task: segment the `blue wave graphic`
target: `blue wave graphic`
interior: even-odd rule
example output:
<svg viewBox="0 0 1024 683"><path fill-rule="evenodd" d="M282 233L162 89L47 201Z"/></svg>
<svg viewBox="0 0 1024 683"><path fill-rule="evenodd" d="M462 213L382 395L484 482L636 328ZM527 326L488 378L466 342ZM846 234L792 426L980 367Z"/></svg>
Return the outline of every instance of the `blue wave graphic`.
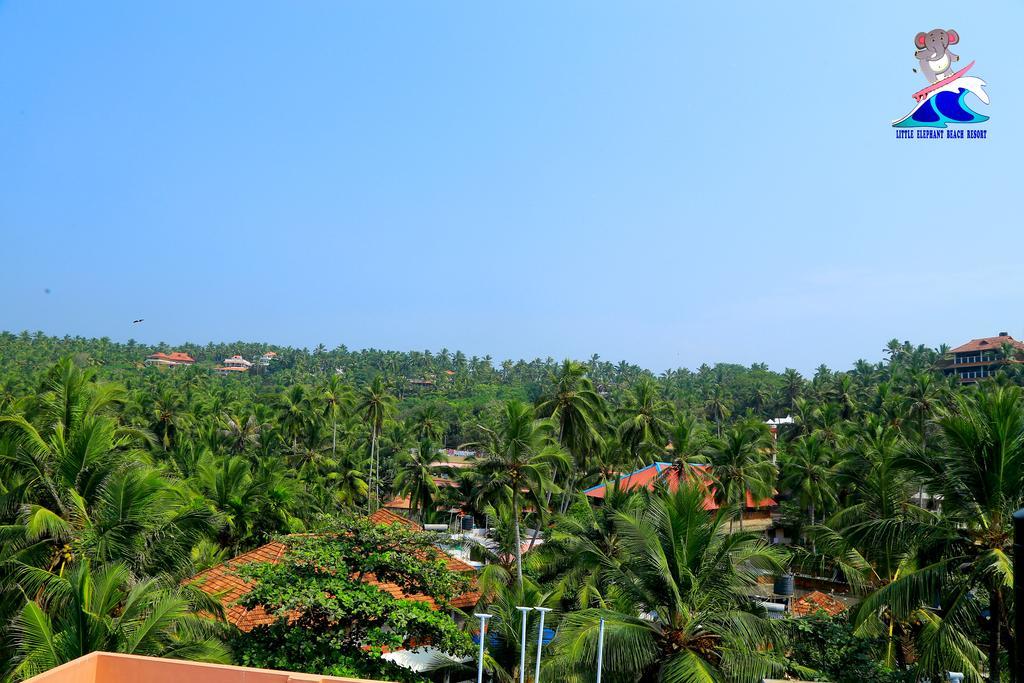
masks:
<svg viewBox="0 0 1024 683"><path fill-rule="evenodd" d="M924 102L911 114L893 125L893 127L923 127L946 128L948 123L961 124L979 123L987 121L989 117L978 113L971 109L964 101L969 91L961 87L956 93L949 91L940 91L931 96Z"/></svg>

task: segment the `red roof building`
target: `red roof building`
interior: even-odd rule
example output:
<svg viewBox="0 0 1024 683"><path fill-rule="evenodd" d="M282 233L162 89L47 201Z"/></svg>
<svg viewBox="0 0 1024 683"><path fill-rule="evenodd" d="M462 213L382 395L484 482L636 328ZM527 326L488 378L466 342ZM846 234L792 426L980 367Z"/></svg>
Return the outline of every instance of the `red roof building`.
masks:
<svg viewBox="0 0 1024 683"><path fill-rule="evenodd" d="M797 617L812 616L820 611L826 613L829 617L834 617L844 612L848 609L847 605L836 597L817 591L813 591L793 601L791 608L792 614Z"/></svg>
<svg viewBox="0 0 1024 683"><path fill-rule="evenodd" d="M178 365L190 365L195 363L195 360L187 354L182 352L174 352L167 354L160 352L148 355L143 364L148 365L177 366Z"/></svg>
<svg viewBox="0 0 1024 683"><path fill-rule="evenodd" d="M260 605L250 610L235 603L253 588L253 584L236 575L237 569L247 564L260 562L274 564L279 562L287 549L284 542L273 541L256 549L238 556L220 565L210 568L190 579L189 583L219 600L224 607L227 620L242 631L248 632L257 626L274 623L276 616L267 613ZM398 599L427 602L436 607L430 597L417 594L406 594L396 583L380 582L372 575L367 575L363 579ZM369 519L377 524L397 524L418 530L419 525L397 514L381 509L370 515ZM451 556L444 555L448 570L459 572L476 572L474 567ZM474 589L453 601L452 605L461 609L476 605L479 595Z"/></svg>
<svg viewBox="0 0 1024 683"><path fill-rule="evenodd" d="M621 490L633 490L643 488L651 491L660 483L664 483L670 491L678 491L680 478L678 470L669 462L656 462L633 472L618 477L618 485ZM761 529L771 526L770 509L779 504L771 497L756 501L748 490L742 517L744 521L751 520L760 522L749 527ZM700 484L709 491L703 506L708 510L715 510L720 507L716 500L715 489L709 465L691 465L688 470L699 477ZM583 490L586 496L596 499L602 499L607 495L608 485L604 483Z"/></svg>
<svg viewBox="0 0 1024 683"><path fill-rule="evenodd" d="M961 383L974 383L984 378L992 376L1008 365L1024 362L1024 343L1016 340L1006 332L1000 332L998 336L974 339L951 350L951 357L944 362L943 369L944 374L958 376Z"/></svg>

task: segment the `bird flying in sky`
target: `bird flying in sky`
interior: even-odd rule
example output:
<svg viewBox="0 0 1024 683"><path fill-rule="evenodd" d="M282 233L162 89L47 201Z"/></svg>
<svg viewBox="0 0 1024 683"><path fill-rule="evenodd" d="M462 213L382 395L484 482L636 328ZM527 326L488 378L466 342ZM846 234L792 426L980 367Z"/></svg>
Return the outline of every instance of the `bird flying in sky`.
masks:
<svg viewBox="0 0 1024 683"><path fill-rule="evenodd" d="M143 319L138 319L133 321L133 324L137 324L142 322L145 320Z"/></svg>

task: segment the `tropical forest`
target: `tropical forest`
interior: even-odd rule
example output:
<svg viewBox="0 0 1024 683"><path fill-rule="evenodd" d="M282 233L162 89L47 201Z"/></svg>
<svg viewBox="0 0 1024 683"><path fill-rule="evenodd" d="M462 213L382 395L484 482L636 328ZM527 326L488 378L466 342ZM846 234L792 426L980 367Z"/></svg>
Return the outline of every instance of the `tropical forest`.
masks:
<svg viewBox="0 0 1024 683"><path fill-rule="evenodd" d="M729 364L657 371L600 358L503 361L451 351L394 351L288 347L249 342L169 345L7 332L0 334L0 681L22 681L94 651L102 651L414 683L483 681L757 683L765 679L899 683L948 680L951 671L970 682L1015 680L1015 636L1013 514L1024 505L1024 366L1014 342L993 348L999 370L970 383L949 370L952 350L883 340L849 368L801 371Z"/></svg>

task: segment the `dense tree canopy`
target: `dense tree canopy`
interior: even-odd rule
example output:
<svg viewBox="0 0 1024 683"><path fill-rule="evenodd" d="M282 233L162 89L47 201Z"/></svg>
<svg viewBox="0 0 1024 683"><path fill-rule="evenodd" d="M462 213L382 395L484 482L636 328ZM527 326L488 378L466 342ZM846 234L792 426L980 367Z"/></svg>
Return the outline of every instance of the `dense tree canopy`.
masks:
<svg viewBox="0 0 1024 683"><path fill-rule="evenodd" d="M298 349L251 343L157 346L27 333L0 333L0 578L0 675L19 679L94 648L294 667L302 647L321 652L308 666L420 682L432 674L399 673L361 648L401 645L417 634L457 655L466 653L467 629L446 610L391 604L352 578L356 553L379 562L372 572L389 571L388 555L356 548L381 537L356 519L397 495L409 497L416 520L448 522L450 509L462 509L490 525L489 543L470 550L482 562L480 608L507 614L495 623L486 663L495 681L518 675L520 626L510 621L516 604L551 606L550 624L558 631L545 658L561 681L592 675L596 619L605 618L616 654L606 660L608 679L750 681L769 671L836 676L844 659L896 681L961 669L975 683L987 675L1010 681L1013 613L1010 514L1024 503L1024 415L1021 365L1011 349L1003 372L975 386L963 386L939 371L947 351L890 341L883 362L858 361L846 372L821 366L807 379L796 370L726 364L654 373L622 361L496 361L455 352ZM291 533L291 561L249 570L260 586L245 599L282 615L301 607L299 624L285 619L245 641L217 619L219 608L182 582L207 567ZM857 603L847 620L804 628L772 627L752 596L761 577L786 568L848 585ZM626 492L613 476L661 460L684 481L714 488ZM772 496L781 502L779 547L744 526L745 500ZM414 570L417 585L443 605L453 589L424 562L391 568ZM214 374L214 366L235 353L255 359L270 350L277 358L246 373ZM197 360L193 366L147 367L142 362L153 351L183 351ZM813 654L807 642L832 634L843 646ZM439 448L474 449L467 462L447 463ZM602 503L594 503L579 492L612 480ZM355 614L364 622L361 628L333 628ZM771 434L765 419L793 416Z"/></svg>

